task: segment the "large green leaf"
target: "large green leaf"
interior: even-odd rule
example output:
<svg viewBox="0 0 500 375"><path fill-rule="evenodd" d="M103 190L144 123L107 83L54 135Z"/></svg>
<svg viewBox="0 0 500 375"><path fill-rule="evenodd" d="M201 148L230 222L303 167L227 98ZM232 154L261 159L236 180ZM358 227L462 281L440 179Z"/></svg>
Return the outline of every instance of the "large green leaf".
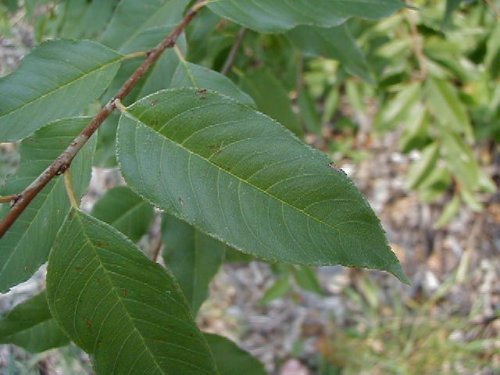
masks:
<svg viewBox="0 0 500 375"><path fill-rule="evenodd" d="M237 374L242 375L265 375L267 374L262 364L248 353L240 348L234 343L228 339L218 335L212 334L204 334L206 339L214 356L218 368L221 375L233 375Z"/></svg>
<svg viewBox="0 0 500 375"><path fill-rule="evenodd" d="M305 145L281 125L251 108L210 91L202 92L190 88L163 91L137 102L121 118L118 133L117 152L123 175L130 186L157 206L193 225L202 231L240 250L266 259L312 265L328 265L337 264L386 270L405 280L398 260L390 249L379 221L364 198L344 173L329 166L330 162L324 154Z"/></svg>
<svg viewBox="0 0 500 375"><path fill-rule="evenodd" d="M54 319L52 317L48 307L45 292L42 293L18 305L4 317L0 321L0 343L9 343L17 345L26 349L32 352L41 352L53 348L63 346L69 343L69 339L61 330Z"/></svg>
<svg viewBox="0 0 500 375"><path fill-rule="evenodd" d="M123 56L97 43L89 41L78 41L58 40L46 42L34 49L23 61L19 69L12 74L0 80L0 141L16 141L29 135L46 123L64 117L72 116L79 113L92 101L98 98L110 83L117 71Z"/></svg>
<svg viewBox="0 0 500 375"><path fill-rule="evenodd" d="M330 27L339 25L352 16L375 19L387 16L404 7L404 3L398 0L296 0L292 1L288 0L248 0L244 1L228 0L220 0L208 3L209 8L216 13L248 28L262 32L282 32L293 28L299 25L313 25L323 27Z"/></svg>
<svg viewBox="0 0 500 375"><path fill-rule="evenodd" d="M150 0L146 1L126 0L121 0L109 24L101 38L101 42L110 47L118 50L122 50L127 48L128 43L132 42L136 37L148 29L156 27L175 24L181 19L189 0Z"/></svg>
<svg viewBox="0 0 500 375"><path fill-rule="evenodd" d="M143 235L145 235L152 221L154 211L152 206L135 193L128 187L121 186L109 190L95 205L92 210L91 214L100 220L113 226L134 242L139 241Z"/></svg>
<svg viewBox="0 0 500 375"><path fill-rule="evenodd" d="M227 77L213 70L194 64L187 62L179 64L171 83L172 88L193 87L199 89L203 89L207 88L228 96L245 104L251 106L255 106L253 99L248 95L242 91Z"/></svg>
<svg viewBox="0 0 500 375"><path fill-rule="evenodd" d="M62 224L69 209L70 204L66 193L63 180L59 178L52 181L37 196L0 241L0 292L4 292L14 285L26 280L46 261L57 232ZM5 186L0 187L0 195L17 194L30 184L52 161L58 157L90 120L89 118L73 118L58 121L40 129L32 136L22 141L20 148L21 156L21 166L16 175L7 179ZM87 188L90 178L93 153L95 149L95 141L91 140L78 155L72 163L71 172L77 196L81 197ZM9 210L5 204L4 211Z"/></svg>
<svg viewBox="0 0 500 375"><path fill-rule="evenodd" d="M193 315L196 315L201 305L208 296L208 285L219 269L222 263L226 245L200 232L190 225L170 215L165 215L163 222L163 231L164 251L163 255L165 263L175 276L179 283L190 305Z"/></svg>
<svg viewBox="0 0 500 375"><path fill-rule="evenodd" d="M346 24L340 26L329 28L323 28L307 26L300 26L288 32L288 36L292 42L294 44L308 55L321 56L340 61L348 72L363 79L368 82L372 82L373 80L370 74L369 69L364 53L357 45Z"/></svg>
<svg viewBox="0 0 500 375"><path fill-rule="evenodd" d="M56 242L51 252L47 274L47 299L53 316L72 340L85 351L93 355L95 370L100 375L115 374L216 374L215 365L206 342L194 322L186 302L174 278L161 266L145 257L134 244L115 229L77 210L72 210L60 231Z"/></svg>

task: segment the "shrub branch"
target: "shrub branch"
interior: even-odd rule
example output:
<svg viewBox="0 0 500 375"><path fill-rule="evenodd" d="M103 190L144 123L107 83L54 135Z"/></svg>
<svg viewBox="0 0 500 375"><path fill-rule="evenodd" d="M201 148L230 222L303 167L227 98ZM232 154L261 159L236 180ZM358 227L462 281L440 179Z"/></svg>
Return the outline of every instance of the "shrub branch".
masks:
<svg viewBox="0 0 500 375"><path fill-rule="evenodd" d="M117 107L117 103L125 98L133 89L141 79L155 63L166 49L174 47L178 38L191 22L201 8L207 3L206 0L202 0L193 6L186 14L180 23L172 30L170 34L155 47L146 53L146 59L122 86L116 95L102 107L100 111L71 143L63 153L46 168L38 178L34 181L21 193L11 197L15 197L12 201L12 206L7 214L0 224L0 239L6 233L24 211L31 202L53 178L62 174L68 169L76 155L83 147L102 124Z"/></svg>

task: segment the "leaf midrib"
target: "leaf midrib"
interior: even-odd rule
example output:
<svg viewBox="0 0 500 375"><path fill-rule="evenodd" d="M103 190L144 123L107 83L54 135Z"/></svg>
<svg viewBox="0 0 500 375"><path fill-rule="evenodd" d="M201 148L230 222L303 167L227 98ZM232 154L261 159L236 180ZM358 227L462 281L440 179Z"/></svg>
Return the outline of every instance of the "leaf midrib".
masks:
<svg viewBox="0 0 500 375"><path fill-rule="evenodd" d="M257 190L266 196L273 198L284 206L287 206L297 211L320 224L328 227L338 232L339 232L337 227L329 223L320 220L320 219L313 216L300 208L295 206L268 192L267 192L258 186L252 184L248 181L234 174L218 165L214 163L210 160L195 152L187 148L182 144L175 141L144 123L129 112L126 112L125 115L130 117L138 123L139 125L151 130L152 131L186 151L188 153L197 157L211 165L249 187L253 188Z"/></svg>
<svg viewBox="0 0 500 375"><path fill-rule="evenodd" d="M123 301L120 297L120 294L117 290L105 266L102 262L100 257L92 240L87 233L85 229L85 224L77 211L73 211L77 218L81 226L82 232L86 241L91 247L98 262L100 267L105 271L105 277L108 281L118 301L128 318L128 320L131 324L133 329L139 337L151 358L161 372L161 373L165 375L169 375L161 366L156 359L151 350L145 341L140 331L139 331L134 323L134 319L130 314Z"/></svg>

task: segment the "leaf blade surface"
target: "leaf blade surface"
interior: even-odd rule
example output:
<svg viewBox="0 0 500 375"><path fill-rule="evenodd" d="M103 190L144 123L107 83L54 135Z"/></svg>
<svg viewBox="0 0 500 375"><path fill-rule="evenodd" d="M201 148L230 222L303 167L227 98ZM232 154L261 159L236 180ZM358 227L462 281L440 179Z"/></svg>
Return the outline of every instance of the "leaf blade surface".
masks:
<svg viewBox="0 0 500 375"><path fill-rule="evenodd" d="M330 167L330 162L324 154L305 145L282 126L259 112L213 92L207 91L202 94L192 89L165 90L135 103L121 119L118 132L117 153L124 178L133 189L159 207L193 225L202 231L241 251L269 260L311 265L327 265L338 264L387 270L405 280L398 261L390 249L379 221L364 198L344 173Z"/></svg>
<svg viewBox="0 0 500 375"><path fill-rule="evenodd" d="M100 374L216 374L215 365L203 336L196 326L183 296L175 280L164 268L145 257L136 246L115 229L78 210L72 210L61 230L50 256L47 274L47 299L53 316L72 340L84 350L93 355L96 372Z"/></svg>

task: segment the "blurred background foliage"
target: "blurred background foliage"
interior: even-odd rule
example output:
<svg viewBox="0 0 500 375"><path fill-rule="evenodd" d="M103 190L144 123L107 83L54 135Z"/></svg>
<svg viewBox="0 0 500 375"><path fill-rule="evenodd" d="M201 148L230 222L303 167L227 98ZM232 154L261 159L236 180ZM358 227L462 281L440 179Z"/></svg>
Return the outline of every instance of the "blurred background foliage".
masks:
<svg viewBox="0 0 500 375"><path fill-rule="evenodd" d="M340 166L345 159L356 164L371 157L369 150L373 141L389 133L396 133L397 149L411 161L405 176L407 190L416 192L421 202L441 204L440 214L433 223L434 229L444 229L464 208L479 213L498 188L498 178L492 172L500 138L500 2L493 0L415 0L410 3L415 9L402 11L380 22L354 19L339 27L329 29L297 28L285 34L259 34L223 20L205 8L189 29L181 47L188 61L225 74L252 99L260 110L284 124L299 137L328 153ZM446 374L493 373L499 370L498 342L484 335L484 325L469 322L475 311L474 303L466 314L455 314L452 307L438 308L439 303L450 290L471 281L469 258L463 258L453 272L445 275L439 288L422 300L415 298L403 301L397 288L385 291L363 274L341 291L345 304L352 308L352 320L341 327L333 325L317 336L316 355L306 360L317 374ZM0 31L3 38L9 38L19 23L32 25L33 45L54 37L99 39L113 14L118 0L101 1L1 0L0 5ZM286 297L299 304L304 291L322 298L327 292L313 269L272 264L269 271L275 276L260 297L262 306ZM89 367L77 349L70 347L62 350L55 366L65 373L90 373ZM114 123L110 123L100 134L98 166L113 167ZM5 371L9 374L38 374L40 361L45 353L10 362ZM19 163L14 144L0 150L1 178ZM247 263L249 259L228 251L225 261L236 264ZM299 340L294 347L295 356L302 359L305 353ZM496 320L499 314L497 309L490 318Z"/></svg>

